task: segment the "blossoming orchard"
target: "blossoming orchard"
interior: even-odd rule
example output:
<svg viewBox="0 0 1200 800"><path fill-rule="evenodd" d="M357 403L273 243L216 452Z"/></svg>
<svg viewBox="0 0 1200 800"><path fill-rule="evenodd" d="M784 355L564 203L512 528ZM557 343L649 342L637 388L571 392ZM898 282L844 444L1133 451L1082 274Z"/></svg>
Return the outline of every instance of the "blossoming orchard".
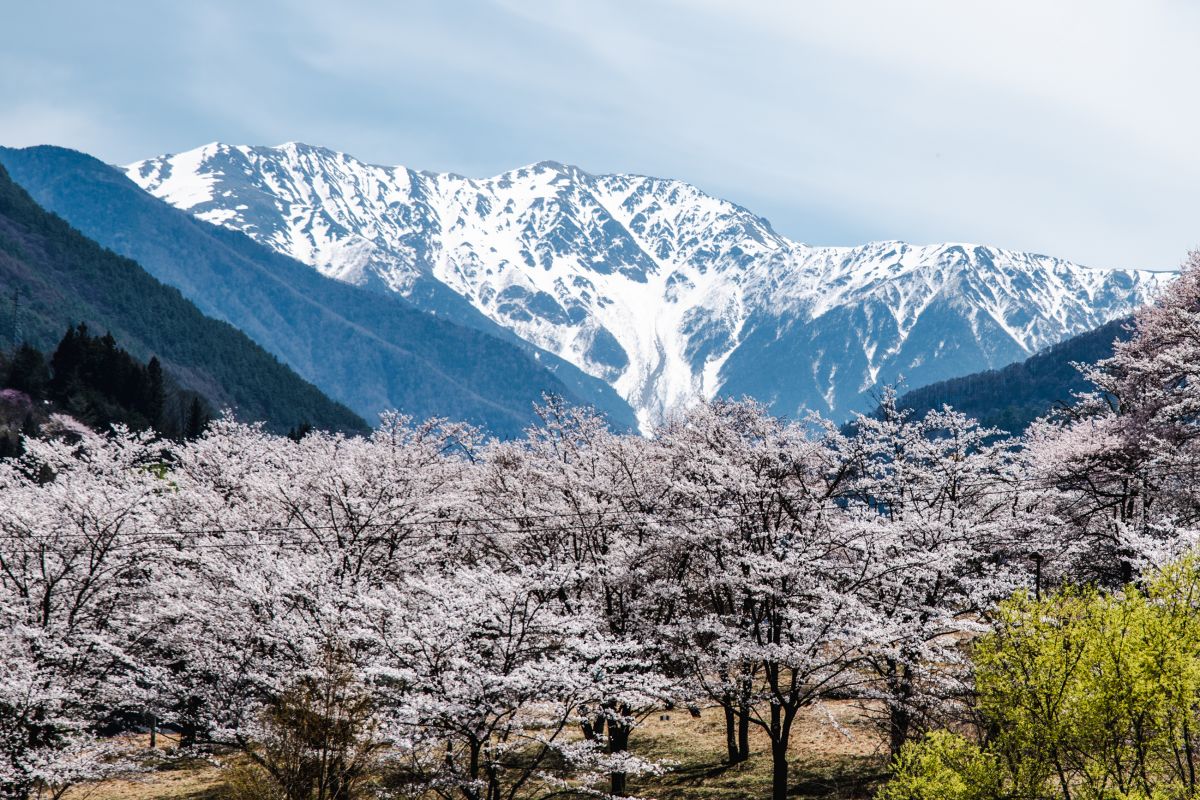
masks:
<svg viewBox="0 0 1200 800"><path fill-rule="evenodd" d="M102 435L57 417L54 435L26 440L22 457L0 461L0 776L5 798L58 797L70 786L137 768L138 752L123 731L172 730L183 747L240 751L285 798L350 798L373 792L399 797L506 798L628 795L636 778L671 770L672 764L637 754L640 728L649 716L672 709L720 717L730 765L750 759L749 732L767 736L774 799L788 794L788 746L812 706L852 699L870 716L909 783L892 785L893 796L920 797L916 771L951 731L985 759L999 723L978 723L982 639L993 671L1021 603L1044 603L1078 587L1111 594L1190 550L1200 509L1200 255L1156 304L1137 315L1132 339L1087 373L1096 390L1013 438L946 408L916 420L886 393L878 412L841 427L819 419L779 420L754 402L704 402L647 437L613 432L597 414L548 399L526 439L498 442L462 425L389 416L365 439L311 431L298 441L225 417L194 441L178 443L121 429ZM1025 788L1058 798L1087 783L1065 765ZM1196 716L1198 693L1177 698L1184 722ZM1200 627L1194 598L1180 624ZM1169 778L1146 775L1146 787L1167 786Z"/></svg>

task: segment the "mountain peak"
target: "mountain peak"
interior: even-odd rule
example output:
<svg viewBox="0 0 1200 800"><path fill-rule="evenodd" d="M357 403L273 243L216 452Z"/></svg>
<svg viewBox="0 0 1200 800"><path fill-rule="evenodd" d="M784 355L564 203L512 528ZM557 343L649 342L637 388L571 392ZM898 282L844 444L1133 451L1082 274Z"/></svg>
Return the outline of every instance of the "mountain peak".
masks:
<svg viewBox="0 0 1200 800"><path fill-rule="evenodd" d="M904 374L912 386L1008 363L1070 335L1124 315L1149 297L1161 278L1145 271L1092 270L1059 259L962 242L916 245L892 240L855 247L806 246L776 233L764 218L682 181L623 174L596 175L558 161L542 161L482 180L368 165L335 151L294 144L299 160L281 149L256 151L234 174L205 155L185 154L131 164L127 173L145 189L204 219L236 229L335 278L381 286L428 305L419 286L438 285L512 333L610 383L648 426L702 396L751 394L791 416L810 408L839 416L870 407L869 390Z"/></svg>
<svg viewBox="0 0 1200 800"><path fill-rule="evenodd" d="M288 141L270 148L269 149L299 156L317 156L329 158L335 158L339 156L338 152L324 146L313 145L298 141ZM238 148L244 152L253 148L243 146Z"/></svg>
<svg viewBox="0 0 1200 800"><path fill-rule="evenodd" d="M542 160L526 167L538 172L542 171L563 172L583 172L577 168L554 160Z"/></svg>

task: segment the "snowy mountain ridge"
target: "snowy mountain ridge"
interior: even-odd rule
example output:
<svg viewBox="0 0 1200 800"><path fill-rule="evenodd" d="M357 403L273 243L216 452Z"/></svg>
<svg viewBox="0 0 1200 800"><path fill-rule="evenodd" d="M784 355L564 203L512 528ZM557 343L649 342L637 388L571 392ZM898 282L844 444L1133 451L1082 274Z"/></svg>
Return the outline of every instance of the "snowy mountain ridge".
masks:
<svg viewBox="0 0 1200 800"><path fill-rule="evenodd" d="M421 283L437 282L497 324L612 384L647 426L700 397L747 394L773 404L776 413L794 415L808 408L839 417L872 406L871 389L904 376L910 387L1016 361L1051 343L1126 314L1149 298L1164 275L1145 271L1089 269L1057 258L967 244L914 245L881 241L858 247L812 247L781 236L760 216L681 181L630 175L593 175L575 167L547 161L482 179L365 164L343 153L296 143L267 148L216 144L126 166L127 175L151 193L205 221L233 228L332 277L405 295L422 304Z"/></svg>

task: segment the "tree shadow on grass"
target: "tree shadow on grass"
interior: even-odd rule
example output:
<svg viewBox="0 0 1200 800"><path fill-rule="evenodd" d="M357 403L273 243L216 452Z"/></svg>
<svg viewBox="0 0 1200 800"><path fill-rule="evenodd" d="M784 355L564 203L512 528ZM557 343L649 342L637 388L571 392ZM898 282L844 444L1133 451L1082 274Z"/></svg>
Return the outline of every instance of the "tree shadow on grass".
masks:
<svg viewBox="0 0 1200 800"><path fill-rule="evenodd" d="M848 757L831 761L811 762L800 765L797 771L799 775L787 792L790 797L805 798L812 800L859 800L873 797L876 790L888 774L877 757Z"/></svg>
<svg viewBox="0 0 1200 800"><path fill-rule="evenodd" d="M670 798L749 797L764 796L769 793L769 774L756 759L731 766L723 761L693 762L678 766L656 781L656 794ZM789 797L811 800L866 800L872 797L887 774L880 759L872 757L849 757L833 760L802 763L793 767L793 780L788 792Z"/></svg>
<svg viewBox="0 0 1200 800"><path fill-rule="evenodd" d="M195 790L178 796L177 800L228 800L229 794L229 789L224 783L220 782L211 786Z"/></svg>

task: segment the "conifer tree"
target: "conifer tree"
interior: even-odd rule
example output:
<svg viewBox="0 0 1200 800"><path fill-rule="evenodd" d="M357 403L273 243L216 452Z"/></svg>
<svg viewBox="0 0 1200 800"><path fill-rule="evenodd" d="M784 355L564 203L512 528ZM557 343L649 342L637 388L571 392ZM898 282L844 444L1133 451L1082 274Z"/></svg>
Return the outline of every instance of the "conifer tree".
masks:
<svg viewBox="0 0 1200 800"><path fill-rule="evenodd" d="M146 367L147 383L143 411L151 426L160 430L164 420L165 394L164 374L160 363L157 357L152 357Z"/></svg>

